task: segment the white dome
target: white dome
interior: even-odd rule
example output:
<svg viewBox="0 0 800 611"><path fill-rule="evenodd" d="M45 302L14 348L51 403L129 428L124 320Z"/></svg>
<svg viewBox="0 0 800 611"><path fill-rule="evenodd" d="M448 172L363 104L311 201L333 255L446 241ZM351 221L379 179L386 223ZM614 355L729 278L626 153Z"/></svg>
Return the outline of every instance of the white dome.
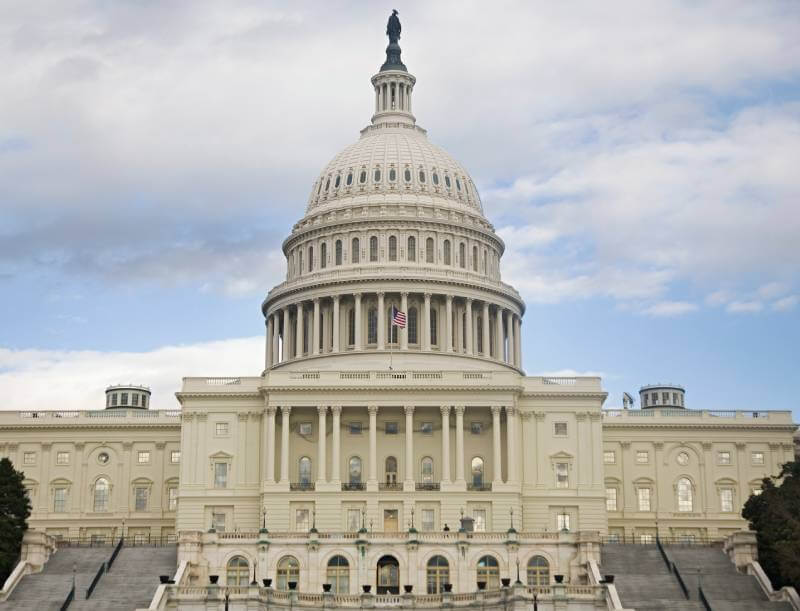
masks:
<svg viewBox="0 0 800 611"><path fill-rule="evenodd" d="M371 200L389 200L411 204L432 204L483 214L480 198L474 183L466 170L445 151L429 141L423 129L406 123L384 123L365 127L360 139L334 157L315 182L310 197L306 214L364 203L364 196Z"/></svg>

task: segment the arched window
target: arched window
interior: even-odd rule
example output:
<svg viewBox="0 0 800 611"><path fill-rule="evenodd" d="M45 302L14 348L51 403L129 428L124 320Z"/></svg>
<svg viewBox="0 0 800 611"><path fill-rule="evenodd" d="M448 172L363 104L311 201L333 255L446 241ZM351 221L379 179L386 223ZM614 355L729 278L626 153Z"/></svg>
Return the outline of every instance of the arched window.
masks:
<svg viewBox="0 0 800 611"><path fill-rule="evenodd" d="M327 243L323 242L321 245L320 256L320 267L324 269L327 263L326 258L327 260Z"/></svg>
<svg viewBox="0 0 800 611"><path fill-rule="evenodd" d="M242 556L235 556L227 563L226 585L230 586L249 585L250 579L249 562Z"/></svg>
<svg viewBox="0 0 800 611"><path fill-rule="evenodd" d="M407 328L408 336L408 340L410 344L418 344L418 312L416 307L410 307L408 314L408 324Z"/></svg>
<svg viewBox="0 0 800 611"><path fill-rule="evenodd" d="M434 241L432 237L428 237L426 240L426 263L434 263Z"/></svg>
<svg viewBox="0 0 800 611"><path fill-rule="evenodd" d="M414 236L409 236L407 242L407 261L416 261L416 241Z"/></svg>
<svg viewBox="0 0 800 611"><path fill-rule="evenodd" d="M397 261L397 240L396 236L389 236L389 261Z"/></svg>
<svg viewBox="0 0 800 611"><path fill-rule="evenodd" d="M451 254L450 241L446 239L443 244L444 264L449 266L451 263Z"/></svg>
<svg viewBox="0 0 800 611"><path fill-rule="evenodd" d="M346 558L340 555L336 555L329 560L327 567L327 582L331 584L331 591L336 594L348 594L350 589L349 586L349 564Z"/></svg>
<svg viewBox="0 0 800 611"><path fill-rule="evenodd" d="M285 556L278 562L276 576L276 589L285 591L290 589L288 584L295 583L294 589L297 589L297 585L299 581L299 562L292 556Z"/></svg>
<svg viewBox="0 0 800 611"><path fill-rule="evenodd" d="M483 353L483 319L482 315L478 315L476 319L476 338L477 350L479 353Z"/></svg>
<svg viewBox="0 0 800 611"><path fill-rule="evenodd" d="M368 326L367 343L377 343L377 312L375 308L371 307L368 311Z"/></svg>
<svg viewBox="0 0 800 611"><path fill-rule="evenodd" d="M314 251L313 246L310 246L308 250L308 271L311 272L313 271L314 259Z"/></svg>
<svg viewBox="0 0 800 611"><path fill-rule="evenodd" d="M435 555L428 561L426 569L427 594L441 594L444 590L444 585L449 583L449 563L442 555Z"/></svg>
<svg viewBox="0 0 800 611"><path fill-rule="evenodd" d="M350 484L360 484L362 480L362 462L360 458L356 456L350 458L349 463L348 476Z"/></svg>
<svg viewBox="0 0 800 611"><path fill-rule="evenodd" d="M389 306L387 310L387 335L389 343L394 344L398 344L398 327L393 324L393 317L392 306Z"/></svg>
<svg viewBox="0 0 800 611"><path fill-rule="evenodd" d="M485 555L478 560L477 567L477 582L484 582L486 585L486 589L491 590L499 589L500 584L499 579L499 568L498 561L493 556Z"/></svg>
<svg viewBox="0 0 800 611"><path fill-rule="evenodd" d="M399 594L399 564L396 558L392 556L383 556L378 560L376 573L377 591L378 594Z"/></svg>
<svg viewBox="0 0 800 611"><path fill-rule="evenodd" d="M298 262L298 271L301 276L302 273L304 268L303 263L303 250L299 248L298 253L299 257Z"/></svg>
<svg viewBox="0 0 800 611"><path fill-rule="evenodd" d="M96 480L94 487L94 512L104 512L108 511L110 487L108 479L101 477Z"/></svg>
<svg viewBox="0 0 800 611"><path fill-rule="evenodd" d="M481 488L484 484L484 462L482 458L475 456L471 462L471 470L472 486L476 488Z"/></svg>
<svg viewBox="0 0 800 611"><path fill-rule="evenodd" d="M397 460L394 456L390 456L385 459L386 484L391 485L395 485L397 482L397 473L398 465Z"/></svg>
<svg viewBox="0 0 800 611"><path fill-rule="evenodd" d="M431 345L438 345L438 336L437 332L438 322L437 320L438 316L437 310L432 308L430 311L430 329Z"/></svg>
<svg viewBox="0 0 800 611"><path fill-rule="evenodd" d="M466 268L466 248L464 243L460 241L459 246L459 264L460 268Z"/></svg>
<svg viewBox="0 0 800 611"><path fill-rule="evenodd" d="M369 258L370 262L378 262L378 238L375 236L371 236L369 242Z"/></svg>
<svg viewBox="0 0 800 611"><path fill-rule="evenodd" d="M677 483L677 497L678 511L683 512L693 512L693 493L691 481L687 478L680 478Z"/></svg>
<svg viewBox="0 0 800 611"><path fill-rule="evenodd" d="M358 238L353 238L351 246L351 263L360 263L360 243Z"/></svg>
<svg viewBox="0 0 800 611"><path fill-rule="evenodd" d="M355 307L349 309L348 314L348 329L347 327L348 335L348 345L353 346L355 343Z"/></svg>
<svg viewBox="0 0 800 611"><path fill-rule="evenodd" d="M434 479L434 465L432 457L423 457L421 461L421 482L425 484L433 483Z"/></svg>
<svg viewBox="0 0 800 611"><path fill-rule="evenodd" d="M299 478L298 480L301 485L306 486L311 483L311 479L312 463L309 457L304 456L299 459L299 463L298 468Z"/></svg>
<svg viewBox="0 0 800 611"><path fill-rule="evenodd" d="M527 565L527 582L529 587L540 587L549 585L550 581L550 571L548 561L542 556L537 555L530 558Z"/></svg>
<svg viewBox="0 0 800 611"><path fill-rule="evenodd" d="M335 247L335 263L337 266L342 264L342 240L336 240Z"/></svg>
<svg viewBox="0 0 800 611"><path fill-rule="evenodd" d="M473 246L472 253L472 270L475 272L479 271L478 270L478 251L477 246Z"/></svg>

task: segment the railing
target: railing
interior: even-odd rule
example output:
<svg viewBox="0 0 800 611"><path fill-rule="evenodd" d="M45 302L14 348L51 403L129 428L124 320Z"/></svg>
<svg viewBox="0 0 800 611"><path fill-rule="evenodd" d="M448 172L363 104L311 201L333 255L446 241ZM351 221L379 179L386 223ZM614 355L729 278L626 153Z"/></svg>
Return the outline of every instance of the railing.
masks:
<svg viewBox="0 0 800 611"><path fill-rule="evenodd" d="M315 482L295 482L290 484L290 491L315 491Z"/></svg>
<svg viewBox="0 0 800 611"><path fill-rule="evenodd" d="M96 537L62 537L56 538L56 546L61 548L68 547L102 547L115 545L113 537ZM177 542L177 535L167 535L154 536L146 535L131 535L126 538L124 545L128 547L151 546L160 546L175 545Z"/></svg>
<svg viewBox="0 0 800 611"><path fill-rule="evenodd" d="M0 602L7 600L7 599L21 580L28 572L28 564L27 560L18 560L13 570L6 580L0 592Z"/></svg>
<svg viewBox="0 0 800 611"><path fill-rule="evenodd" d="M662 545L707 546L719 545L725 540L722 538L687 536L660 537L636 535L626 535L610 534L601 537L601 544L625 544L648 545L655 545L660 542ZM686 513L675 514L681 517L686 517Z"/></svg>
<svg viewBox="0 0 800 611"><path fill-rule="evenodd" d="M124 543L124 537L120 537L119 541L115 547L107 563L106 570L110 570L112 566Z"/></svg>
<svg viewBox="0 0 800 611"><path fill-rule="evenodd" d="M51 410L6 412L9 416L14 415L20 419L29 420L58 420L82 418L103 419L142 418L157 418L161 417L174 418L179 418L182 410L155 410L127 407L91 410Z"/></svg>
<svg viewBox="0 0 800 611"><path fill-rule="evenodd" d="M348 483L342 483L342 491L362 491L366 490L366 484L362 482L350 482Z"/></svg>
<svg viewBox="0 0 800 611"><path fill-rule="evenodd" d="M386 491L403 491L403 484L396 482L394 483L379 483L379 490Z"/></svg>
<svg viewBox="0 0 800 611"><path fill-rule="evenodd" d="M698 592L700 601L703 605L706 611L712 611L712 608L709 603L707 599L703 590L702 586L698 586Z"/></svg>
<svg viewBox="0 0 800 611"><path fill-rule="evenodd" d="M418 491L440 491L440 482L415 482L415 489Z"/></svg>
<svg viewBox="0 0 800 611"><path fill-rule="evenodd" d="M723 419L750 420L755 419L791 422L791 412L782 410L695 410L682 408L664 407L651 407L640 409L605 409L601 411L604 418L674 418Z"/></svg>
<svg viewBox="0 0 800 611"><path fill-rule="evenodd" d="M211 377L213 378L206 378L206 385L241 385L241 378Z"/></svg>
<svg viewBox="0 0 800 611"><path fill-rule="evenodd" d="M95 588L105 571L105 563L102 563L99 568L92 581L86 591L85 599L89 599Z"/></svg>
<svg viewBox="0 0 800 611"><path fill-rule="evenodd" d="M574 377L542 377L542 383L546 385L567 385L572 386L577 383L577 379Z"/></svg>
<svg viewBox="0 0 800 611"><path fill-rule="evenodd" d="M669 571L671 569L669 560L658 536L656 536L656 544L659 551L666 565L666 567Z"/></svg>
<svg viewBox="0 0 800 611"><path fill-rule="evenodd" d="M686 598L689 599L690 597L688 589L677 567L674 562L671 562L671 569L677 580Z"/></svg>
<svg viewBox="0 0 800 611"><path fill-rule="evenodd" d="M491 491L492 489L491 484L483 483L479 484L471 483L467 483L467 491Z"/></svg>
<svg viewBox="0 0 800 611"><path fill-rule="evenodd" d="M60 607L60 611L67 611L67 610L74 599L75 593L75 585L74 582L66 598Z"/></svg>

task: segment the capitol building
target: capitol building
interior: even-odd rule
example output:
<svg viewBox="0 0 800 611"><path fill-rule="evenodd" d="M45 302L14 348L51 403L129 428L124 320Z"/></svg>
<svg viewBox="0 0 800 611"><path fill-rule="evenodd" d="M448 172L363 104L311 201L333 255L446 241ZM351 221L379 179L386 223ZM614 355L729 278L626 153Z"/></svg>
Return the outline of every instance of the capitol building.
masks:
<svg viewBox="0 0 800 611"><path fill-rule="evenodd" d="M519 293L500 277L504 241L497 235L469 172L447 152L432 143L414 114L416 80L403 63L391 24L385 62L371 79L374 112L354 143L335 155L313 181L305 210L284 242L286 279L268 292L261 305L265 326L264 370L261 376L184 378L174 411L149 410L150 392L143 386L111 386L103 410L0 412L0 452L23 471L33 507L30 529L63 541L159 540L177 545L178 584L162 590L164 609L208 609L209 579L229 591L231 609L265 609L275 605L336 606L380 606L381 596L417 596L416 606L425 606L424 594L439 606L460 605L520 580L526 596L540 592L542 609L607 609L603 585L597 578L604 543L725 540L748 527L740 514L744 501L793 457L794 425L789 411L710 411L691 404L690 392L675 383L643 386L637 409L628 396L620 409L608 409L601 378L527 376L522 368L522 329L526 307Z"/></svg>

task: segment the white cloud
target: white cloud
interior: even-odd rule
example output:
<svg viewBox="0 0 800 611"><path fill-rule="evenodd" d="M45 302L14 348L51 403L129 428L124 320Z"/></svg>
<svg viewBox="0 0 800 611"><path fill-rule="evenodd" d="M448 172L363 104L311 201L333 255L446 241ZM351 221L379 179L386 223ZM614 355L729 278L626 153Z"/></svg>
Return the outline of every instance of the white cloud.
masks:
<svg viewBox="0 0 800 611"><path fill-rule="evenodd" d="M726 310L731 313L756 313L763 310L763 303L759 301L734 301L729 303Z"/></svg>
<svg viewBox="0 0 800 611"><path fill-rule="evenodd" d="M792 310L800 301L800 296L796 295L792 295L780 299L774 302L773 302L771 306L773 310L782 312Z"/></svg>
<svg viewBox="0 0 800 611"><path fill-rule="evenodd" d="M4 389L2 409L19 410L49 409L80 410L104 408L104 388L115 383L135 383L151 387L153 395L151 405L152 409L175 409L179 407L173 394L180 389L182 376L237 376L260 375L264 352L263 336L184 345L162 347L146 352L59 351L51 350L15 350L0 348L0 387Z"/></svg>
<svg viewBox="0 0 800 611"><path fill-rule="evenodd" d="M680 316L693 311L697 310L697 305L693 303L682 301L662 301L646 307L641 311L645 314L656 317L669 317Z"/></svg>

